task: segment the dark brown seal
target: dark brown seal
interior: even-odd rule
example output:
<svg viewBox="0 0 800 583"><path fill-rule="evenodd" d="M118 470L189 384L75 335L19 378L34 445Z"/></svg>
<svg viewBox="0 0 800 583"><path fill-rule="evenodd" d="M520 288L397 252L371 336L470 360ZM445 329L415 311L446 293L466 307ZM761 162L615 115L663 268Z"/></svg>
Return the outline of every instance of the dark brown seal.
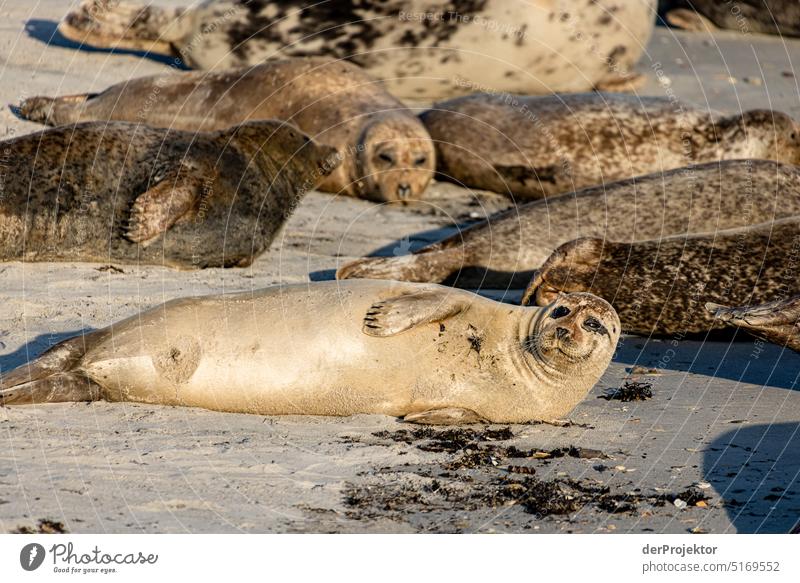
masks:
<svg viewBox="0 0 800 583"><path fill-rule="evenodd" d="M791 163L800 163L800 133L794 121L786 114L765 110L748 111L738 115L722 116L676 103L672 99L595 93L543 97L477 94L437 104L421 116L436 145L438 174L443 178L471 187L512 194L519 198L538 198L607 182L694 164L729 159L771 159Z"/></svg>
<svg viewBox="0 0 800 583"><path fill-rule="evenodd" d="M435 99L468 93L482 87L517 93L540 93L585 91L597 86L625 85L654 28L656 0L475 0L456 2L448 0L387 0L363 2L348 0L221 0L201 2L182 7L163 7L148 1L139 3L115 0L85 0L59 24L59 31L74 42L100 47L121 48L173 55L176 61L198 70L256 65L275 57L319 56L349 60L388 83L391 91L401 97Z"/></svg>
<svg viewBox="0 0 800 583"><path fill-rule="evenodd" d="M139 78L112 86L101 93L58 97L33 97L20 104L18 111L25 118L50 125L58 125L91 120L113 120L143 123L154 126L191 131L208 131L222 129L248 120L279 119L292 123L318 141L336 147L344 162L319 185L322 190L381 201L419 199L433 175L435 156L433 145L423 125L412 112L386 91L380 83L352 64L321 59L296 58L274 61L250 68L215 72L187 72Z"/></svg>
<svg viewBox="0 0 800 583"><path fill-rule="evenodd" d="M185 268L247 266L264 251L306 191L313 188L339 161L333 148L315 143L293 126L275 121L256 121L211 134L173 131L120 122L104 123L88 122L31 134L0 143L3 160L0 185L0 261L107 261L156 264Z"/></svg>
<svg viewBox="0 0 800 583"><path fill-rule="evenodd" d="M800 353L800 295L788 298L753 306L728 307L708 302L705 307L719 320L730 326L736 326L744 329L757 337L763 338L777 345L787 347Z"/></svg>
<svg viewBox="0 0 800 583"><path fill-rule="evenodd" d="M652 239L675 234L704 232L740 227L800 214L800 168L768 161L738 160L694 166L640 177L533 202L495 215L455 235L409 255L360 259L342 266L337 273L338 278L371 278L443 283L470 288L525 288L532 276L557 246L579 237L590 236L625 242Z"/></svg>
<svg viewBox="0 0 800 583"><path fill-rule="evenodd" d="M718 28L734 30L747 35L752 32L788 36L800 36L800 4L795 0L663 0L659 7L666 21L671 25L688 30L706 32Z"/></svg>
<svg viewBox="0 0 800 583"><path fill-rule="evenodd" d="M708 302L729 305L757 304L800 293L800 282L795 271L785 267L797 263L800 252L800 216L749 227L689 236L682 235L629 244L606 241L596 238L582 238L560 246L539 270L526 291L523 303L548 304L561 293L591 292L607 300L617 309L624 331L643 334L683 334L704 332L725 325L702 307Z"/></svg>

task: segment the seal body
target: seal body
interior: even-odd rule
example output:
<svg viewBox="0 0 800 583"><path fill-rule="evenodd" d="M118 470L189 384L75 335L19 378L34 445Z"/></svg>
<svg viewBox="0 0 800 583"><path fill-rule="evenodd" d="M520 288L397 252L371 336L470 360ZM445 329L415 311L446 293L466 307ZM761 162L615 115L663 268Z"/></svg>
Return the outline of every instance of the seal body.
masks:
<svg viewBox="0 0 800 583"><path fill-rule="evenodd" d="M339 278L373 278L442 283L470 288L524 288L538 268L558 246L579 237L598 237L620 242L640 241L678 234L701 233L746 226L800 214L800 169L795 166L760 160L735 160L700 165L639 177L532 202L497 214L446 239L404 256L363 258L344 265L336 272Z"/></svg>
<svg viewBox="0 0 800 583"><path fill-rule="evenodd" d="M43 401L96 399L201 407L217 410L265 414L349 415L359 413L387 414L422 422L448 422L485 419L499 423L558 417L569 411L597 381L611 359L619 333L619 321L608 303L586 293L565 297L546 309L509 306L452 288L401 282L338 282L272 287L256 292L175 300L99 331L59 344L36 360L0 378L0 400L7 404Z"/></svg>
<svg viewBox="0 0 800 583"><path fill-rule="evenodd" d="M187 269L249 265L268 245L306 191L314 187L338 162L334 148L317 144L295 128L277 121L249 122L221 132L203 133L172 131L125 123L87 123L26 135L0 143L4 160L2 196L0 200L0 261L111 261L160 264Z"/></svg>
<svg viewBox="0 0 800 583"><path fill-rule="evenodd" d="M800 163L800 134L794 121L784 113L756 110L733 116L721 116L679 104L667 98L601 94L542 96L522 96L477 94L437 104L421 116L437 147L437 171L443 178L471 187L511 194L518 198L538 198L611 181L694 164L729 159L771 159L791 163Z"/></svg>
<svg viewBox="0 0 800 583"><path fill-rule="evenodd" d="M100 93L59 97L35 97L25 100L19 107L20 115L52 126L91 120L113 120L143 123L153 126L191 131L220 130L249 120L278 119L292 123L318 141L336 147L343 161L319 186L324 190L381 201L419 199L433 175L435 156L433 145L424 127L414 114L385 90L381 84L352 64L321 59L295 58L274 61L249 68L214 72L187 72L140 78L115 85Z"/></svg>
<svg viewBox="0 0 800 583"><path fill-rule="evenodd" d="M713 316L729 326L736 326L746 330L757 337L763 338L780 346L784 346L800 353L800 295L758 305L734 307L728 307L708 302L705 307Z"/></svg>
<svg viewBox="0 0 800 583"><path fill-rule="evenodd" d="M671 25L695 31L709 31L717 27L738 31L745 34L754 32L787 36L800 36L800 5L792 0L662 0L659 7L665 18Z"/></svg>
<svg viewBox="0 0 800 583"><path fill-rule="evenodd" d="M255 65L273 57L316 56L350 60L378 78L386 80L392 93L401 97L433 99L488 89L518 93L574 92L626 80L647 43L655 22L656 0L484 0L456 3L439 0L387 0L380 2L327 1L319 4L303 0L275 1L209 1L183 8L169 8L109 0L87 0L65 17L58 30L73 41L101 47L115 47L169 54L192 68L207 69Z"/></svg>
<svg viewBox="0 0 800 583"><path fill-rule="evenodd" d="M800 217L792 217L751 227L691 236L673 236L662 239L629 244L612 242L594 238L577 239L558 248L533 278L523 300L545 305L560 293L592 292L610 301L618 310L624 331L643 334L677 334L700 333L725 325L702 307L709 302L730 305L752 305L800 294L800 282L790 265L795 265L800 252Z"/></svg>

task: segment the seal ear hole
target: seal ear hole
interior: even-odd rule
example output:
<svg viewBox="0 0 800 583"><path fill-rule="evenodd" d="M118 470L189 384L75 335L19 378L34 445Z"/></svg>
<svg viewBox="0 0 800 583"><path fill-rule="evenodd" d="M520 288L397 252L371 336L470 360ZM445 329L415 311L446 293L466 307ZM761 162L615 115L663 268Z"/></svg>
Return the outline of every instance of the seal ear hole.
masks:
<svg viewBox="0 0 800 583"><path fill-rule="evenodd" d="M554 319L562 318L570 314L571 310L565 306L558 306L551 312L550 317Z"/></svg>

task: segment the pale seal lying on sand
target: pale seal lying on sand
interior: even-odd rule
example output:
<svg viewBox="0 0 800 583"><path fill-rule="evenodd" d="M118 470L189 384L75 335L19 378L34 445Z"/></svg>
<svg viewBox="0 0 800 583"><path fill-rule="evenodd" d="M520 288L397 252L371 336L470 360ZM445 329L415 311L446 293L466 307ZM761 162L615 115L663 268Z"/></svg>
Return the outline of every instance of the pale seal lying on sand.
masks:
<svg viewBox="0 0 800 583"><path fill-rule="evenodd" d="M624 331L643 334L673 334L700 333L725 325L702 307L709 302L727 305L757 304L800 293L800 283L794 270L787 270L800 253L800 216L750 227L692 236L673 236L658 240L624 244L593 238L580 238L558 248L536 274L523 298L523 304L531 302L546 306L562 293L590 292L606 299L617 308Z"/></svg>
<svg viewBox="0 0 800 583"><path fill-rule="evenodd" d="M285 0L279 1L248 0L204 2L189 7L168 8L115 0L87 0L64 18L58 30L70 40L95 46L148 51L176 56L177 61L198 69L224 68L258 64L273 57L316 56L350 60L378 78L387 80L390 90L397 96L430 99L468 93L479 87L518 93L540 93L586 91L598 86L624 85L631 77L630 72L646 45L655 24L656 0L486 0L454 3L442 0L387 0L370 2Z"/></svg>
<svg viewBox="0 0 800 583"><path fill-rule="evenodd" d="M0 261L114 261L156 264L184 268L247 266L267 247L306 191L311 189L339 162L334 148L315 143L296 128L278 121L258 121L211 133L178 132L125 123L85 123L23 136L0 143L3 160L0 205Z"/></svg>
<svg viewBox="0 0 800 583"><path fill-rule="evenodd" d="M615 311L604 301L589 294L567 295L544 309L510 306L453 288L393 282L360 281L277 286L238 294L178 299L98 331L59 343L34 361L0 377L0 404L16 404L90 400L129 401L268 415L303 414L344 416L361 413L390 415L421 423L512 422L554 419L565 415L584 397L606 369L615 349L620 327Z"/></svg>
<svg viewBox="0 0 800 583"><path fill-rule="evenodd" d="M19 104L18 113L28 119L51 125L58 125L91 120L113 120L143 123L153 126L192 131L208 131L226 128L244 121L258 119L278 119L290 122L319 142L336 147L343 161L320 185L320 189L380 201L419 199L432 176L435 165L434 147L424 127L417 117L373 79L351 63L298 58L269 62L252 68L217 72L187 72L140 78L115 85L100 93L57 97L32 97Z"/></svg>
<svg viewBox="0 0 800 583"><path fill-rule="evenodd" d="M789 36L800 36L800 4L795 0L663 0L660 4L660 10L669 24L676 27L699 32L707 32L718 28L734 30L746 34L753 32Z"/></svg>
<svg viewBox="0 0 800 583"><path fill-rule="evenodd" d="M440 242L427 246L410 255L360 259L344 265L336 272L339 279L354 278L387 279L441 283L471 288L524 288L538 268L558 246L579 237L589 236L624 242L652 239L675 234L698 233L746 226L800 214L800 168L768 161L739 160L706 164L640 177L533 202L498 214Z"/></svg>
<svg viewBox="0 0 800 583"><path fill-rule="evenodd" d="M669 98L647 97L594 93L535 97L477 94L437 104L421 116L436 145L438 174L445 179L470 187L512 194L519 198L539 198L625 178L701 163L729 159L771 159L791 163L800 163L800 132L796 123L786 114L767 110L754 110L735 115L722 116L676 103Z"/></svg>
<svg viewBox="0 0 800 583"><path fill-rule="evenodd" d="M789 298L752 306L728 307L708 302L705 307L719 320L730 326L736 326L744 329L757 337L763 338L775 344L787 347L800 353L800 295Z"/></svg>

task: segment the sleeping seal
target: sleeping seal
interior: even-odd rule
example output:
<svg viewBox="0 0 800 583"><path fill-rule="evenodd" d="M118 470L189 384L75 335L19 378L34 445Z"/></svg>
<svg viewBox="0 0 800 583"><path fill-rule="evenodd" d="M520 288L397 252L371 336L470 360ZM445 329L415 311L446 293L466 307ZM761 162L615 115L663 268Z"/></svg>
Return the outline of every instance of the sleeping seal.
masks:
<svg viewBox="0 0 800 583"><path fill-rule="evenodd" d="M207 131L223 129L247 120L278 119L292 123L318 141L336 147L343 161L319 186L323 190L380 201L407 201L420 198L432 176L435 163L434 147L424 127L417 117L373 79L352 64L318 59L295 58L271 62L250 68L216 72L186 72L140 78L115 85L100 93L56 97L33 97L22 102L17 111L25 118L50 125L59 125L92 120L113 120L143 123L153 126L192 131Z"/></svg>
<svg viewBox="0 0 800 583"><path fill-rule="evenodd" d="M549 304L561 293L590 292L606 299L617 309L624 330L630 333L676 335L705 332L726 325L702 307L708 302L729 305L752 305L800 294L800 282L788 265L795 264L800 253L800 216L749 227L691 236L682 235L656 240L625 244L594 238L580 238L558 248L537 273L526 292L522 303Z"/></svg>
<svg viewBox="0 0 800 583"><path fill-rule="evenodd" d="M210 133L172 131L119 122L105 123L88 122L23 136L0 143L3 159L0 199L0 261L66 261L147 263L183 268L246 266L265 250L307 190L312 189L339 162L334 148L317 144L294 127L275 121L257 121Z"/></svg>
<svg viewBox="0 0 800 583"><path fill-rule="evenodd" d="M518 198L539 198L625 178L701 163L729 159L772 159L793 164L800 163L800 132L795 122L786 114L767 110L755 110L725 117L677 103L668 98L632 96L594 93L535 97L478 94L439 103L421 116L436 145L438 175L463 185L513 195Z"/></svg>
<svg viewBox="0 0 800 583"><path fill-rule="evenodd" d="M90 400L128 401L267 415L296 414L345 416L359 413L391 415L422 423L517 422L558 418L569 412L601 377L614 353L620 327L616 313L606 302L589 294L567 295L545 308L527 308L498 303L464 291L438 286L392 282L356 281L277 286L238 294L177 299L106 328L58 344L37 359L0 377L0 402L5 405Z"/></svg>
<svg viewBox="0 0 800 583"><path fill-rule="evenodd" d="M529 203L492 216L457 234L408 255L359 259L339 267L337 278L371 278L443 283L469 288L524 288L538 268L558 246L579 237L598 237L621 242L629 242L685 233L699 233L752 225L778 218L800 215L800 167L768 161L737 160L693 166L631 179Z"/></svg>
<svg viewBox="0 0 800 583"><path fill-rule="evenodd" d="M70 40L98 47L112 47L175 55L176 61L198 69L226 68L255 65L276 57L316 56L350 60L377 78L386 80L392 93L404 98L434 99L473 92L479 87L518 93L583 92L597 86L624 86L632 77L631 70L644 49L655 25L656 0L482 0L456 3L442 0L383 0L379 2L284 0L237 0L200 2L188 7L169 8L116 0L84 0L79 7L65 16L58 30Z"/></svg>
<svg viewBox="0 0 800 583"><path fill-rule="evenodd" d="M693 31L707 32L716 28L735 30L745 34L753 32L786 36L800 36L800 4L795 0L662 0L659 6L659 10L670 25Z"/></svg>

